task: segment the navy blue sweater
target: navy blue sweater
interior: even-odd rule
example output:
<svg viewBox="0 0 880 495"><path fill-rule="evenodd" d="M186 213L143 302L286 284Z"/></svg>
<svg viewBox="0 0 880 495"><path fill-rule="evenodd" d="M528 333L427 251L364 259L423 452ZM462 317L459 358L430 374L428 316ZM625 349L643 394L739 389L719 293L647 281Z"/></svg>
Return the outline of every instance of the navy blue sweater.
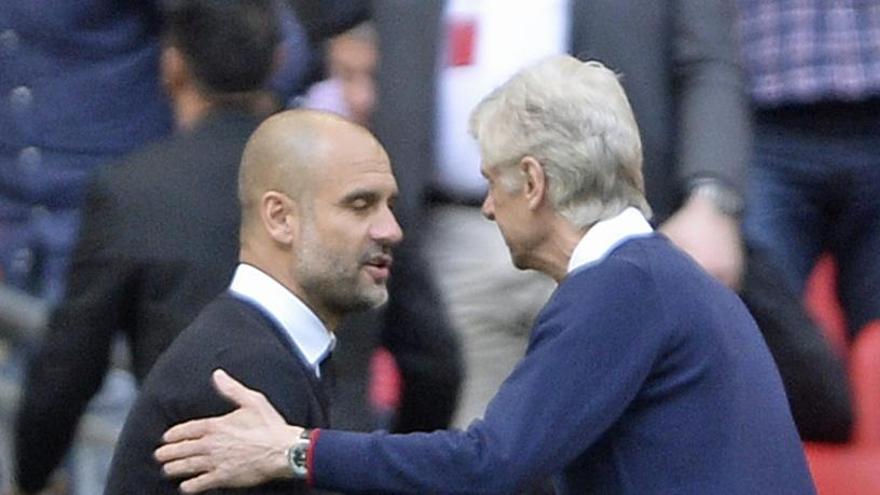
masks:
<svg viewBox="0 0 880 495"><path fill-rule="evenodd" d="M558 493L583 494L806 494L815 493L778 373L756 325L737 296L710 277L660 235L626 241L602 260L569 273L536 320L527 353L487 408L484 420L477 420L466 430L404 435L362 434L323 430L314 448L314 474L318 486L345 491L386 491L398 493L511 493L534 481L554 475Z"/></svg>

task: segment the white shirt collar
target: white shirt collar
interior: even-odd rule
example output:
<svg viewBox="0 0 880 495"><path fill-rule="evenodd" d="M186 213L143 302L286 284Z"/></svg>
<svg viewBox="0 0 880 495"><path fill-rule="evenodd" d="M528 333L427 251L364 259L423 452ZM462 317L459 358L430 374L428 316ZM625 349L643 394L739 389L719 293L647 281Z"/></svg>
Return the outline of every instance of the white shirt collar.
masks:
<svg viewBox="0 0 880 495"><path fill-rule="evenodd" d="M315 370L316 374L320 377L319 363L335 348L336 337L326 327L312 310L302 302L299 298L280 283L264 272L251 265L240 263L236 269L229 290L238 296L248 300L260 307L281 326L307 363Z"/></svg>
<svg viewBox="0 0 880 495"><path fill-rule="evenodd" d="M618 245L634 237L640 237L649 235L653 233L653 229L639 209L628 207L614 217L598 222L591 227L577 245L574 250L570 259L567 272L569 273L585 265L599 261L603 258Z"/></svg>

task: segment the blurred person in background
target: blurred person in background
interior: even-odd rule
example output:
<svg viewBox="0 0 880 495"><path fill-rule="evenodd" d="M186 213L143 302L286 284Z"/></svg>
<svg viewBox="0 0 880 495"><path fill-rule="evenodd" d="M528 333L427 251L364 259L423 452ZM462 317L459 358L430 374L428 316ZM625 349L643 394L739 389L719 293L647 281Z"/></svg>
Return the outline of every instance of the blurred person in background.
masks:
<svg viewBox="0 0 880 495"><path fill-rule="evenodd" d="M116 0L89 0L75 4L67 2L0 0L0 114L0 282L56 303L62 296L69 255L76 238L85 184L95 168L171 131L172 123L170 109L159 84L158 71L160 11L157 1L127 2ZM21 370L38 342L23 342L0 361L0 370L16 384L21 380ZM124 376L109 381L101 405L115 406L120 396L124 402L131 394ZM2 432L0 444L13 437ZM2 430L11 429L3 417Z"/></svg>
<svg viewBox="0 0 880 495"><path fill-rule="evenodd" d="M29 368L16 421L16 477L19 493L39 493L70 447L85 407L100 387L110 367L111 348L117 335L123 335L129 345L134 376L140 381L167 346L207 302L226 287L237 258L238 205L236 199L236 177L243 144L263 116L269 94L265 88L279 51L280 27L272 0L221 3L210 0L177 0L163 13L160 76L169 98L178 132L163 138L101 171L91 186L84 211L84 226L73 258L67 294L51 315L48 332Z"/></svg>
<svg viewBox="0 0 880 495"><path fill-rule="evenodd" d="M173 124L170 109L157 78L161 19L159 2L121 2L117 0L96 0L76 4L41 1L23 2L4 0L0 6L0 53L4 69L0 75L0 90L5 102L0 108L0 253L4 282L55 301L61 297L68 253L77 237L78 213L88 178L95 167L169 133Z"/></svg>
<svg viewBox="0 0 880 495"><path fill-rule="evenodd" d="M307 77L308 83L313 84L328 77L328 67L326 41L355 27L369 20L371 16L372 0L285 0L295 11L306 32L313 55ZM287 103L292 107L297 106L296 101Z"/></svg>
<svg viewBox="0 0 880 495"><path fill-rule="evenodd" d="M790 291L803 295L806 281L820 255L827 252L834 256L838 269L838 292L851 337L868 322L880 317L880 155L877 151L880 146L880 3L873 1L835 2L816 0L738 0L743 56L749 76L749 88L756 117L755 150L750 171L744 229L748 244L767 253Z"/></svg>
<svg viewBox="0 0 880 495"><path fill-rule="evenodd" d="M328 40L325 46L325 54L328 78L313 85L302 99L302 107L334 112L364 126L369 126L376 103L375 77L379 58L377 33L371 23L365 22Z"/></svg>
<svg viewBox="0 0 880 495"><path fill-rule="evenodd" d="M55 302L62 296L68 256L76 239L80 205L84 197L86 184L95 168L172 132L173 113L159 81L160 34L165 20L162 10L163 1L89 0L72 4L40 0L28 2L1 0L0 5L0 61L5 69L0 74L0 91L5 101L0 108L0 261L4 282ZM277 1L284 34L285 58L271 85L280 101L301 90L309 65L306 36L292 12Z"/></svg>
<svg viewBox="0 0 880 495"><path fill-rule="evenodd" d="M51 305L62 299L69 260L77 237L86 185L98 166L117 161L123 156L172 132L174 123L170 104L162 89L159 76L160 35L163 25L162 0L86 0L75 2L0 0L0 211L0 282L41 298ZM280 2L276 2L284 34L285 57L272 83L273 100L283 101L302 90L310 66L306 35L291 11ZM108 419L123 414L131 395L131 379L126 372L113 373L92 406ZM16 383L21 380L21 371L37 345L36 338L12 349L5 358L0 357L0 374ZM88 471L91 460L86 455L77 465ZM94 493L83 475L83 493ZM4 448L10 435L0 434L0 449ZM0 429L7 430L6 418L1 419Z"/></svg>
<svg viewBox="0 0 880 495"><path fill-rule="evenodd" d="M836 261L838 293L851 339L868 322L880 316L880 160L876 151L880 143L880 7L877 2L831 2L812 0L738 0L738 27L755 118L755 144L749 173L743 229L752 257L763 259L763 273L751 269L744 296L765 332L785 380L796 421L803 439L840 442L849 439L853 418L846 373L840 358L832 353L820 329L799 308L808 278L821 254L830 253ZM761 319L799 321L797 334L783 326L766 324ZM769 290L749 290L750 278Z"/></svg>

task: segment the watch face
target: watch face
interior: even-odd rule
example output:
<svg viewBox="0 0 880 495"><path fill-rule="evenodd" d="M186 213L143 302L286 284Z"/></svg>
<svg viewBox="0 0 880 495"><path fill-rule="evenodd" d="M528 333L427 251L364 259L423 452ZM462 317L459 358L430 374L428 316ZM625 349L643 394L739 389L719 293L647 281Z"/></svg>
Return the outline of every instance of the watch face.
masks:
<svg viewBox="0 0 880 495"><path fill-rule="evenodd" d="M308 473L307 460L307 454L309 446L309 440L299 440L294 446L289 449L288 454L288 462L291 470L295 478L300 479L305 479Z"/></svg>
<svg viewBox="0 0 880 495"><path fill-rule="evenodd" d="M308 475L307 457L311 441L311 430L305 429L292 447L287 451L288 463L294 477L298 479L306 479Z"/></svg>
<svg viewBox="0 0 880 495"><path fill-rule="evenodd" d="M294 449L292 462L293 461L294 465L302 468L306 468L307 456L307 450L303 445L299 445Z"/></svg>

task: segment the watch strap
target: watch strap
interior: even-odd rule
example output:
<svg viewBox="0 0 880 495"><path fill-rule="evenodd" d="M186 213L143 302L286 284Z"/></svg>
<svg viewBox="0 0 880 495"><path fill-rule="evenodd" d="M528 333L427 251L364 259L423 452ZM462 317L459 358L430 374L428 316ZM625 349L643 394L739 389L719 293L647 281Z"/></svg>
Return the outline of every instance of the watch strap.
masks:
<svg viewBox="0 0 880 495"><path fill-rule="evenodd" d="M742 213L744 204L743 199L739 193L719 180L712 178L697 178L689 182L689 191L692 196L698 196L703 197L710 201L721 213L733 217L739 217Z"/></svg>

